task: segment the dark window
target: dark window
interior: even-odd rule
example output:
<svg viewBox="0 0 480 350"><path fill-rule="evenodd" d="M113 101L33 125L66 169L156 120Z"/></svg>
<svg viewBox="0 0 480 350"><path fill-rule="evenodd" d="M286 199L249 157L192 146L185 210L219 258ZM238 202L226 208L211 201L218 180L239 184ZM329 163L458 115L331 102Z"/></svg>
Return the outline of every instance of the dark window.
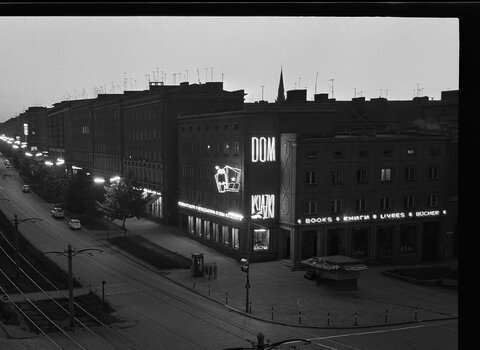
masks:
<svg viewBox="0 0 480 350"><path fill-rule="evenodd" d="M359 157L362 158L367 158L368 156L368 152L366 151L360 151L359 153Z"/></svg>
<svg viewBox="0 0 480 350"><path fill-rule="evenodd" d="M341 170L335 170L331 172L331 180L332 184L336 185L339 184L343 184L343 171Z"/></svg>
<svg viewBox="0 0 480 350"><path fill-rule="evenodd" d="M305 201L304 206L304 214L316 214L317 210L317 203L316 201L312 201L308 200L310 201Z"/></svg>
<svg viewBox="0 0 480 350"><path fill-rule="evenodd" d="M406 209L411 209L415 208L415 203L414 196L410 195L406 196L405 195L404 201L404 205Z"/></svg>
<svg viewBox="0 0 480 350"><path fill-rule="evenodd" d="M360 199L356 199L356 211L359 212L365 212L366 210L366 199L364 198L358 198Z"/></svg>
<svg viewBox="0 0 480 350"><path fill-rule="evenodd" d="M436 194L431 194L433 195L428 195L428 199L427 197L428 202L428 206L431 208L439 207L438 206L438 198Z"/></svg>
<svg viewBox="0 0 480 350"><path fill-rule="evenodd" d="M312 159L310 160L317 159L317 152L313 151L309 151L308 153L307 151L307 159Z"/></svg>
<svg viewBox="0 0 480 350"><path fill-rule="evenodd" d="M368 181L368 173L367 169L357 169L356 172L356 182L359 183L367 183Z"/></svg>
<svg viewBox="0 0 480 350"><path fill-rule="evenodd" d="M388 197L382 197L381 199L380 206L382 211L386 211L390 210L391 207L390 202L390 198Z"/></svg>
<svg viewBox="0 0 480 350"><path fill-rule="evenodd" d="M315 171L307 171L306 174L306 184L312 185L313 184L317 184L317 172Z"/></svg>
<svg viewBox="0 0 480 350"><path fill-rule="evenodd" d="M343 158L343 153L340 151L335 151L334 154L334 158L337 159Z"/></svg>
<svg viewBox="0 0 480 350"><path fill-rule="evenodd" d="M416 179L415 168L409 167L407 168L405 168L405 180L408 181L415 181Z"/></svg>
<svg viewBox="0 0 480 350"><path fill-rule="evenodd" d="M335 200L331 200L331 212L334 214L341 213L343 210L343 201L340 199L333 199Z"/></svg>
<svg viewBox="0 0 480 350"><path fill-rule="evenodd" d="M383 152L383 156L386 157L392 157L393 155L393 151L391 150L384 150Z"/></svg>
<svg viewBox="0 0 480 350"><path fill-rule="evenodd" d="M438 178L438 167L430 167L428 171L428 179L431 180L437 180Z"/></svg>

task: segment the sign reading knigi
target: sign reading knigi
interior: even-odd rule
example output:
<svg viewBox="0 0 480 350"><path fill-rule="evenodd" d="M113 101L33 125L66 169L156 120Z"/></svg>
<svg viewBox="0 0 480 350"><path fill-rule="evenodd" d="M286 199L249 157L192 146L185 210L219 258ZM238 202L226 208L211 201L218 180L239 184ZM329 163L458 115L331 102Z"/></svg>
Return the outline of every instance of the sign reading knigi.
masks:
<svg viewBox="0 0 480 350"><path fill-rule="evenodd" d="M436 217L443 216L447 215L447 210L423 210L425 211L405 212L384 213L378 214L374 214L358 215L348 216L348 215L332 217L331 216L306 218L297 220L297 224L317 224L338 222L342 223L353 222L370 221L374 220L375 221L390 220L411 218L424 217Z"/></svg>
<svg viewBox="0 0 480 350"><path fill-rule="evenodd" d="M275 162L276 158L275 157L275 137L251 137L251 158L252 162Z"/></svg>
<svg viewBox="0 0 480 350"><path fill-rule="evenodd" d="M274 218L275 208L275 194L259 194L251 196L251 215L260 215L262 219L267 219Z"/></svg>

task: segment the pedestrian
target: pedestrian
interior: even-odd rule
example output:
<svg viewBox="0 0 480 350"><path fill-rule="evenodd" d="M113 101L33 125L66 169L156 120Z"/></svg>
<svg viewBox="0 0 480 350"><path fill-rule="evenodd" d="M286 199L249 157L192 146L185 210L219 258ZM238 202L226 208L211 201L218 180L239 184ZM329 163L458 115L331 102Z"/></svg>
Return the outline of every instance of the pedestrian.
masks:
<svg viewBox="0 0 480 350"><path fill-rule="evenodd" d="M217 266L215 262L213 266L213 271L214 279L218 278L217 277Z"/></svg>

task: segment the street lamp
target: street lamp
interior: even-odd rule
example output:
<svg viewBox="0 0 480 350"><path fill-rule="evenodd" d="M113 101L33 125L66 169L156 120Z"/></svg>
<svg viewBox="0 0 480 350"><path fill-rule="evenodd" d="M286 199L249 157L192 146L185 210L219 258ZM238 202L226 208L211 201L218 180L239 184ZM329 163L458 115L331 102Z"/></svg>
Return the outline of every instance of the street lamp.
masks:
<svg viewBox="0 0 480 350"><path fill-rule="evenodd" d="M249 217L246 217L247 223L247 230L246 234L247 238L247 243L246 252L247 258L245 258L241 259L242 267L241 265L241 270L246 273L246 282L245 286L246 292L246 307L245 309L247 314L249 311L249 290L251 286L250 284L249 275L249 254L251 247L251 224L252 226L251 220L261 218L261 216L259 213L255 213Z"/></svg>
<svg viewBox="0 0 480 350"><path fill-rule="evenodd" d="M38 218L30 218L18 219L17 215L15 213L14 215L14 219L13 219L15 230L15 254L16 268L15 277L18 278L19 276L19 247L18 230L18 226L19 224L24 222L29 221L33 223L38 221L42 221L42 219Z"/></svg>
<svg viewBox="0 0 480 350"><path fill-rule="evenodd" d="M74 314L73 291L73 275L72 260L73 256L89 251L94 251L103 252L103 250L93 248L89 248L76 251L72 248L70 244L68 244L67 251L61 252L56 251L48 252L43 253L48 254L52 253L65 256L68 258L68 274L69 296L69 303L70 323L70 327L73 331L74 325ZM87 253L91 255L93 254Z"/></svg>

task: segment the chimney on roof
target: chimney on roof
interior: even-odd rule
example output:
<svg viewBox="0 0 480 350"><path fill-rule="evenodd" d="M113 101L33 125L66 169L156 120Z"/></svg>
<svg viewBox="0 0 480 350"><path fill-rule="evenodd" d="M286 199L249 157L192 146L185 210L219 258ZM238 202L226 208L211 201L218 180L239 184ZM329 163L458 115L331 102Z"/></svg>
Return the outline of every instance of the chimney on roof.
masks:
<svg viewBox="0 0 480 350"><path fill-rule="evenodd" d="M302 90L296 89L298 90L291 90L287 91L287 102L306 102L307 92L307 90L305 89L300 89Z"/></svg>
<svg viewBox="0 0 480 350"><path fill-rule="evenodd" d="M328 102L328 93L322 93L318 94L315 94L314 97L314 101L318 103L319 102Z"/></svg>

